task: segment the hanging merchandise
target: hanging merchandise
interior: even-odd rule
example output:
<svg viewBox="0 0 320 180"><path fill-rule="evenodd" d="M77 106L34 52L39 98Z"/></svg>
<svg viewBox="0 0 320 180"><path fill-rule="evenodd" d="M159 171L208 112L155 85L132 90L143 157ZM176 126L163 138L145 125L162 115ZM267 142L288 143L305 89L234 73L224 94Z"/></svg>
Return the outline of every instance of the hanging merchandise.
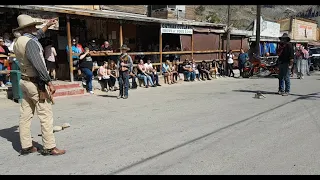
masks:
<svg viewBox="0 0 320 180"><path fill-rule="evenodd" d="M264 54L264 44L262 43L261 42L259 48L260 46L260 56L263 56Z"/></svg>
<svg viewBox="0 0 320 180"><path fill-rule="evenodd" d="M277 44L275 43L271 43L269 44L270 48L269 46L270 52L271 55L275 55L276 54L276 50Z"/></svg>

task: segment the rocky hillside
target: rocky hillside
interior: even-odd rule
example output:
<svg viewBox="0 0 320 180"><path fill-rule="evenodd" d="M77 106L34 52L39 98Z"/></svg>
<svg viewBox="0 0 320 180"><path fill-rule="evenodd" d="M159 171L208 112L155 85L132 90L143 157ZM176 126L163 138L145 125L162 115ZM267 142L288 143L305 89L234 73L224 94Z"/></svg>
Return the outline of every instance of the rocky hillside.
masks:
<svg viewBox="0 0 320 180"><path fill-rule="evenodd" d="M316 5L262 5L261 14L262 12L262 17L266 20L272 21L276 21L276 20L293 16L301 12L304 12ZM235 27L241 29L245 29L253 22L256 17L256 5L231 5L231 23ZM196 15L197 20L206 20L211 19L211 22L227 23L227 5L202 5L194 7Z"/></svg>

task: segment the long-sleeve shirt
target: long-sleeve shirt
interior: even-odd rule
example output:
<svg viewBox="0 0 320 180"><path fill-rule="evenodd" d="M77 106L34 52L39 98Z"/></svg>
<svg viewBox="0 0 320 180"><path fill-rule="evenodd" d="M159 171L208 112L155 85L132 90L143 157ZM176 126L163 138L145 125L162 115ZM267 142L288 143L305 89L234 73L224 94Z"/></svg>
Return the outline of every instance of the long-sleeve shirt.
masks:
<svg viewBox="0 0 320 180"><path fill-rule="evenodd" d="M28 41L26 45L26 55L28 59L35 69L37 71L39 78L47 84L51 81L50 75L48 73L44 62L43 49L41 45L38 41L38 38L40 38L44 37L44 33L41 28L40 30L39 29L36 36L29 34L25 34L25 36L27 36L31 38L32 39Z"/></svg>
<svg viewBox="0 0 320 180"><path fill-rule="evenodd" d="M126 55L128 56L128 59L126 67L128 67L129 71L129 73L133 71L133 63L132 59L130 55ZM117 63L117 67L119 68L119 71L121 71L120 66L121 68L121 62L120 59ZM120 57L123 56L122 54Z"/></svg>
<svg viewBox="0 0 320 180"><path fill-rule="evenodd" d="M294 52L293 47L291 43L287 43L284 47L279 47L278 52L279 50L279 56L278 60L280 64L283 64L290 63L290 60L294 59ZM280 48L283 48L281 51Z"/></svg>

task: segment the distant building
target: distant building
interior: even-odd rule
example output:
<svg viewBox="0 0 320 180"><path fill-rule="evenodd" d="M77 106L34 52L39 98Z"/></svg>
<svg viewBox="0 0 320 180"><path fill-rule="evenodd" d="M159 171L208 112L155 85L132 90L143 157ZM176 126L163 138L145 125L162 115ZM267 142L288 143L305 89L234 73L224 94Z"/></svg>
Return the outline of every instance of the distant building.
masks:
<svg viewBox="0 0 320 180"><path fill-rule="evenodd" d="M293 41L302 42L306 42L317 41L319 34L319 32L317 28L317 21L308 19L300 18L286 18L288 19L283 19L278 21L279 24L280 22L280 29L281 33L288 33L291 38Z"/></svg>

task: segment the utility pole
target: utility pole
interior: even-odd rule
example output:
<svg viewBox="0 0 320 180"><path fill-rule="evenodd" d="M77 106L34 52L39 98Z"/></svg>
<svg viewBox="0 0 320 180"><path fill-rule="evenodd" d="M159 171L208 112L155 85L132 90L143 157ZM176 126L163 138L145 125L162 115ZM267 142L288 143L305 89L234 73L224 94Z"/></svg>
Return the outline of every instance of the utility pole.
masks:
<svg viewBox="0 0 320 180"><path fill-rule="evenodd" d="M261 18L261 5L257 5L257 9L256 24L256 54L259 58L260 54L260 34Z"/></svg>
<svg viewBox="0 0 320 180"><path fill-rule="evenodd" d="M225 64L225 72L228 72L227 59L227 53L229 52L230 48L230 35L231 31L230 22L231 14L230 9L230 5L228 5L227 14L227 35L226 50L226 60L224 64Z"/></svg>

